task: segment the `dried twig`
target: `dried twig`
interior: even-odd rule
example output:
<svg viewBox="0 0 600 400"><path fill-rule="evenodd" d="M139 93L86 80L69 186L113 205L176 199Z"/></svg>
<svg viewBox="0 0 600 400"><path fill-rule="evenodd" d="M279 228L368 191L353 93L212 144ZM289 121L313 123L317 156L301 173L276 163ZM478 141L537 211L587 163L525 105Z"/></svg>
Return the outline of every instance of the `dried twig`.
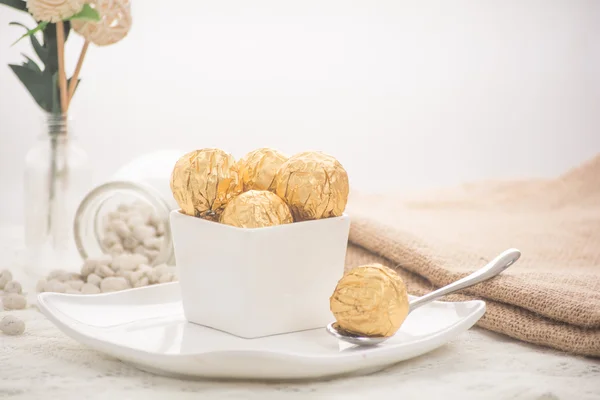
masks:
<svg viewBox="0 0 600 400"><path fill-rule="evenodd" d="M90 43L86 38L77 63L76 68L72 77L69 86L68 95L69 93L68 100L69 105L74 95L75 90L77 85L78 78Z"/></svg>
<svg viewBox="0 0 600 400"><path fill-rule="evenodd" d="M65 43L64 30L64 26L63 21L58 21L56 24L58 63L58 74L60 93L60 97L61 109L63 114L67 114L68 106L68 100L67 96L68 94L66 73L65 69L64 50Z"/></svg>

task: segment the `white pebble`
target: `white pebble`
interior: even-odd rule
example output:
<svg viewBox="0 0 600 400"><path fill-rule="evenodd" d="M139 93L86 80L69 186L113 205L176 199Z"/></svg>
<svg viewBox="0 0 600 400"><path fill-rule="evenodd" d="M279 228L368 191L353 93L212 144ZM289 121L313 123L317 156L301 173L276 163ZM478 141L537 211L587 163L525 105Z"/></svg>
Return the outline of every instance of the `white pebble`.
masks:
<svg viewBox="0 0 600 400"><path fill-rule="evenodd" d="M101 292L100 288L97 286L89 283L85 283L82 287L81 289L81 293L84 294L97 294Z"/></svg>
<svg viewBox="0 0 600 400"><path fill-rule="evenodd" d="M118 243L114 245L108 250L109 252L112 256L116 256L122 254L124 251L123 245L120 243Z"/></svg>
<svg viewBox="0 0 600 400"><path fill-rule="evenodd" d="M126 278L122 277L110 277L104 279L101 283L100 289L101 289L103 293L110 292L119 291L131 288L131 286L129 282Z"/></svg>
<svg viewBox="0 0 600 400"><path fill-rule="evenodd" d="M121 239L131 236L131 232L129 228L126 223L122 220L112 220L109 226L111 230L117 234Z"/></svg>
<svg viewBox="0 0 600 400"><path fill-rule="evenodd" d="M165 264L162 264L155 266L150 274L150 279L151 283L159 283L159 281L162 275L166 274L168 271L168 266Z"/></svg>
<svg viewBox="0 0 600 400"><path fill-rule="evenodd" d="M84 278L81 274L77 273L71 273L69 279L68 279L64 282L71 280L84 280Z"/></svg>
<svg viewBox="0 0 600 400"><path fill-rule="evenodd" d="M166 283L175 281L175 276L174 274L169 272L164 274L159 278L158 283Z"/></svg>
<svg viewBox="0 0 600 400"><path fill-rule="evenodd" d="M140 245L133 251L135 252L133 253L142 255L146 257L151 264L155 257L153 252L159 252L155 250L149 250L145 248L146 247Z"/></svg>
<svg viewBox="0 0 600 400"><path fill-rule="evenodd" d="M150 266L145 264L140 264L137 269L137 271L142 272L146 275L149 276L153 270L154 269Z"/></svg>
<svg viewBox="0 0 600 400"><path fill-rule="evenodd" d="M163 239L155 237L149 237L151 238L146 238L143 242L144 247L148 249L156 250L160 250L163 244Z"/></svg>
<svg viewBox="0 0 600 400"><path fill-rule="evenodd" d="M70 288L76 290L80 290L84 283L82 280L73 280L65 282Z"/></svg>
<svg viewBox="0 0 600 400"><path fill-rule="evenodd" d="M135 216L135 211L131 210L132 211L121 212L120 215L119 219L127 224L127 222L134 214Z"/></svg>
<svg viewBox="0 0 600 400"><path fill-rule="evenodd" d="M48 292L65 293L68 288L68 286L64 283L56 279L52 279L47 282L44 288L44 292Z"/></svg>
<svg viewBox="0 0 600 400"><path fill-rule="evenodd" d="M135 285L135 283L142 279L142 277L147 277L147 275L142 271L137 270L135 271L130 273L129 277L128 277L131 283Z"/></svg>
<svg viewBox="0 0 600 400"><path fill-rule="evenodd" d="M99 287L100 284L103 278L93 272L92 274L88 275L87 279L87 283Z"/></svg>
<svg viewBox="0 0 600 400"><path fill-rule="evenodd" d="M170 268L167 264L163 263L158 265L153 268L153 271L160 274L161 275L165 273L170 272Z"/></svg>
<svg viewBox="0 0 600 400"><path fill-rule="evenodd" d="M145 225L141 225L139 226L135 226L132 230L132 236L138 240L138 241L143 242L145 239L155 237L156 235L156 230L154 227Z"/></svg>
<svg viewBox="0 0 600 400"><path fill-rule="evenodd" d="M57 279L61 276L62 276L67 272L63 270L53 270L48 274L47 279L50 280Z"/></svg>
<svg viewBox="0 0 600 400"><path fill-rule="evenodd" d="M75 279L79 279L80 275L63 270L52 270L46 279L50 280L54 280L55 279L64 282Z"/></svg>
<svg viewBox="0 0 600 400"><path fill-rule="evenodd" d="M153 261L157 258L160 253L160 251L156 250L148 250L150 249L146 250L145 255L149 260L149 261Z"/></svg>
<svg viewBox="0 0 600 400"><path fill-rule="evenodd" d="M102 239L102 244L106 249L110 248L116 244L121 242L120 238L116 233L111 231L107 231L104 235Z"/></svg>
<svg viewBox="0 0 600 400"><path fill-rule="evenodd" d="M137 254L146 255L147 248L142 245L139 245L132 251Z"/></svg>
<svg viewBox="0 0 600 400"><path fill-rule="evenodd" d="M133 236L129 236L124 238L122 242L123 248L127 250L132 251L138 246L140 242L135 238Z"/></svg>
<svg viewBox="0 0 600 400"><path fill-rule="evenodd" d="M6 293L18 293L18 294L22 293L22 285L17 281L12 280L5 284L4 291Z"/></svg>
<svg viewBox="0 0 600 400"><path fill-rule="evenodd" d="M114 271L109 267L105 265L101 265L97 267L95 271L95 274L103 278L110 277L114 275Z"/></svg>
<svg viewBox="0 0 600 400"><path fill-rule="evenodd" d="M41 293L45 291L45 286L47 282L46 279L42 278L37 282L36 289L36 291L39 293Z"/></svg>
<svg viewBox="0 0 600 400"><path fill-rule="evenodd" d="M137 288L147 286L149 285L149 279L147 276L143 276L142 278L134 282L133 287Z"/></svg>
<svg viewBox="0 0 600 400"><path fill-rule="evenodd" d="M163 222L159 222L156 227L156 231L157 235L161 236L165 234L165 223Z"/></svg>
<svg viewBox="0 0 600 400"><path fill-rule="evenodd" d="M144 275L142 274L136 274L136 272L133 272L128 278L128 279L130 283L133 287L137 287L136 285L141 279Z"/></svg>
<svg viewBox="0 0 600 400"><path fill-rule="evenodd" d="M94 273L97 268L102 265L106 265L106 266L110 265L112 259L111 255L103 254L95 257L90 257L85 260L81 270L81 276L85 277L92 273Z"/></svg>
<svg viewBox="0 0 600 400"><path fill-rule="evenodd" d="M134 271L124 270L120 270L114 275L116 276L123 277L127 279L128 281L133 282L131 276L133 272Z"/></svg>
<svg viewBox="0 0 600 400"><path fill-rule="evenodd" d="M70 288L68 288L65 293L70 294L80 294L82 293L78 290Z"/></svg>
<svg viewBox="0 0 600 400"><path fill-rule="evenodd" d="M162 223L162 219L160 218L158 214L154 213L149 214L148 223L155 227L156 228L158 228L158 225Z"/></svg>
<svg viewBox="0 0 600 400"><path fill-rule="evenodd" d="M81 274L84 278L91 274L95 271L98 265L95 261L96 260L86 259L81 269Z"/></svg>
<svg viewBox="0 0 600 400"><path fill-rule="evenodd" d="M11 281L13 277L11 272L10 271L5 269L1 272L0 273L0 290L3 290L6 284Z"/></svg>
<svg viewBox="0 0 600 400"><path fill-rule="evenodd" d="M5 310L16 310L25 309L27 302L25 296L15 293L11 293L3 297L2 302Z"/></svg>
<svg viewBox="0 0 600 400"><path fill-rule="evenodd" d="M107 265L110 265L110 261L111 262L113 257L109 254L102 254L95 257L99 264Z"/></svg>
<svg viewBox="0 0 600 400"><path fill-rule="evenodd" d="M152 281L152 276L153 268L148 265L144 264L141 264L136 271L132 274L131 278L131 282L134 283L140 280L145 277L148 278L148 282L151 283Z"/></svg>
<svg viewBox="0 0 600 400"><path fill-rule="evenodd" d="M159 280L162 275L162 274L156 271L152 271L148 276L151 284L155 284L159 282Z"/></svg>
<svg viewBox="0 0 600 400"><path fill-rule="evenodd" d="M128 218L127 223L133 234L135 231L136 227L143 226L144 226L146 222L144 218L139 214L135 213Z"/></svg>
<svg viewBox="0 0 600 400"><path fill-rule="evenodd" d="M6 315L0 322L0 331L7 335L20 335L24 333L25 329L25 323L20 319L16 317L11 315Z"/></svg>
<svg viewBox="0 0 600 400"><path fill-rule="evenodd" d="M137 254L122 254L122 255L115 257L112 262L111 265L114 270L134 270L141 264L148 264L148 258L143 255Z"/></svg>

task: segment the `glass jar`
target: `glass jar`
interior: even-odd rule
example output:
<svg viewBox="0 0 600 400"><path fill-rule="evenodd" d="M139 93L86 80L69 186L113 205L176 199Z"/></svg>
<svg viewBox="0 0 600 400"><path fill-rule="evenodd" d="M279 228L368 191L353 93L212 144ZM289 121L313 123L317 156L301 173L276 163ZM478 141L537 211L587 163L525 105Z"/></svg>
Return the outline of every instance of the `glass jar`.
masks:
<svg viewBox="0 0 600 400"><path fill-rule="evenodd" d="M60 114L48 114L45 119L45 131L38 139L37 144L26 153L24 173L24 206L26 258L25 268L27 273L36 277L47 275L52 269L79 270L81 262L73 237L72 227L75 213L81 200L91 187L92 171L87 153L78 146L72 131L72 121Z"/></svg>
<svg viewBox="0 0 600 400"><path fill-rule="evenodd" d="M106 182L101 184L90 191L82 201L77 210L73 229L76 245L82 258L86 258L103 254L118 254L125 252L137 252L138 247L144 251L142 240L138 241L129 248L119 249L127 243L121 239L118 245L107 238L116 237L111 229L114 220L120 219L127 224L130 231L135 228L126 218L126 214L130 214L135 207L139 206L151 213L151 218L144 214L144 223L152 224L158 238L162 240L162 244L149 259L151 264L156 265L163 263L174 265L174 254L169 225L169 214L171 210L179 208L170 191L170 175L173 167L183 152L175 150L163 150L144 155L133 160L122 167ZM120 247L115 253L114 247Z"/></svg>

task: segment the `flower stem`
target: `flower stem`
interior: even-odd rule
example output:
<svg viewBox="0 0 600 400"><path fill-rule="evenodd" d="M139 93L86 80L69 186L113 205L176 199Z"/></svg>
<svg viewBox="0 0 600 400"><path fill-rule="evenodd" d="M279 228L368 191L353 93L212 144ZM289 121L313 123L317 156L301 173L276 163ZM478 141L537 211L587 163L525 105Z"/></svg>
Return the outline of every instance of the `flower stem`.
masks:
<svg viewBox="0 0 600 400"><path fill-rule="evenodd" d="M60 100L62 113L66 115L68 110L67 87L67 83L65 67L64 52L65 41L64 32L64 26L63 21L58 21L56 24L57 44L58 66L59 81L60 95Z"/></svg>
<svg viewBox="0 0 600 400"><path fill-rule="evenodd" d="M68 100L69 105L72 100L77 84L78 79L88 48L90 43L89 40L85 40L83 47L80 54L76 68L70 82L69 86L68 95L69 93Z"/></svg>
<svg viewBox="0 0 600 400"><path fill-rule="evenodd" d="M56 227L56 222L53 217L55 213L57 173L57 133L50 131L51 149L51 155L49 175L48 177L49 189L47 224L47 235L56 245L56 235L52 234ZM50 127L51 130L55 128Z"/></svg>

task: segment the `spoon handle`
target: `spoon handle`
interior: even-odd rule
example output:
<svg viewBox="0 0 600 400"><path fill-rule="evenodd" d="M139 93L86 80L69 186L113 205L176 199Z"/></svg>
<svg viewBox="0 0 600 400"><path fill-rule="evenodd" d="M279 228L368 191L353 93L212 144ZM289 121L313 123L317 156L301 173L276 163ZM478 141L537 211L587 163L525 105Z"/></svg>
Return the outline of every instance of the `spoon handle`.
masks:
<svg viewBox="0 0 600 400"><path fill-rule="evenodd" d="M497 275L506 269L511 265L518 260L521 254L519 250L515 249L509 249L499 255L485 266L469 275L459 280L416 299L410 302L410 312L419 307L441 297L474 285L487 280Z"/></svg>

